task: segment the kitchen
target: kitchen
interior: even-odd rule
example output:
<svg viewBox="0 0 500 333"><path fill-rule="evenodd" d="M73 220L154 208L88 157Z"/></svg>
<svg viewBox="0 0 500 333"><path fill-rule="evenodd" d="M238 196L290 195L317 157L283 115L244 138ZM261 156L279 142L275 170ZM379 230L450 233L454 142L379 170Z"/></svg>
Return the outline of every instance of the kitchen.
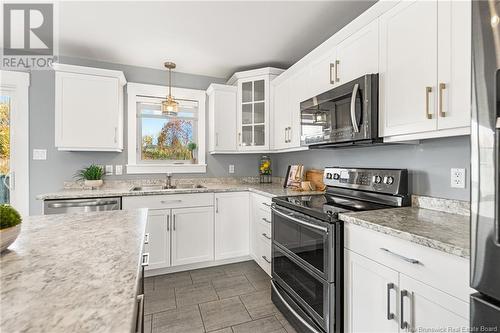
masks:
<svg viewBox="0 0 500 333"><path fill-rule="evenodd" d="M500 322L498 255L498 168L498 124L494 90L497 70L498 6L492 1L413 1L253 2L63 2L31 8L53 25L52 43L34 29L31 34L54 48L49 68L1 68L2 116L8 139L2 153L0 198L2 227L1 284L1 329L10 332L104 331L111 332L364 332L497 330ZM25 7L14 4L2 4L7 27ZM11 46L15 33L4 44L3 59L24 54ZM206 24L206 13L214 17ZM93 16L92 25L84 18Z"/></svg>

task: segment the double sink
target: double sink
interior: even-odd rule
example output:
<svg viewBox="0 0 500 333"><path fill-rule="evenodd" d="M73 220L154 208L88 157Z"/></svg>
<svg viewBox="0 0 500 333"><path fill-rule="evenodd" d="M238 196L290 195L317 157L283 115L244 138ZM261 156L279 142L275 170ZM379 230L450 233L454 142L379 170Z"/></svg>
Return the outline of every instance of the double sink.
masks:
<svg viewBox="0 0 500 333"><path fill-rule="evenodd" d="M204 189L207 187L200 184L180 184L176 185L172 185L170 186L164 185L151 185L137 186L132 188L131 191L162 191L166 190L187 189Z"/></svg>

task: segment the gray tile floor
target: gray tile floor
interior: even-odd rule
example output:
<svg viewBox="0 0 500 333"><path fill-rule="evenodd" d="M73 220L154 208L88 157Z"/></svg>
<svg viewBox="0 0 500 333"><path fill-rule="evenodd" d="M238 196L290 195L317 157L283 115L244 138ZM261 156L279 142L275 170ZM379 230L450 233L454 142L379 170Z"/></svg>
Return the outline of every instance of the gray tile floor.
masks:
<svg viewBox="0 0 500 333"><path fill-rule="evenodd" d="M145 283L145 333L195 333L199 332L230 333L292 333L296 332L290 325L271 301L271 289L269 276L253 261L238 263L146 278Z"/></svg>

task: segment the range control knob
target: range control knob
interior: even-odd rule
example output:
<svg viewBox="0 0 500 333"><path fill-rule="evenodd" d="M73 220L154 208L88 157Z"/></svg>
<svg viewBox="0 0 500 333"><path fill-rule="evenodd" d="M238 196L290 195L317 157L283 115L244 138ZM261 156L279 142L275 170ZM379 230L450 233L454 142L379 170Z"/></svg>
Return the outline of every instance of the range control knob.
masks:
<svg viewBox="0 0 500 333"><path fill-rule="evenodd" d="M389 185L393 184L394 180L395 179L391 176L385 176L384 179L384 183L388 185Z"/></svg>
<svg viewBox="0 0 500 333"><path fill-rule="evenodd" d="M336 173L333 174L333 179L336 180L338 180L340 178L340 174Z"/></svg>
<svg viewBox="0 0 500 333"><path fill-rule="evenodd" d="M326 175L326 179L332 179L332 174L331 173L327 173Z"/></svg>
<svg viewBox="0 0 500 333"><path fill-rule="evenodd" d="M375 174L372 178L372 182L376 184L377 184L381 183L382 179L380 176L376 175Z"/></svg>

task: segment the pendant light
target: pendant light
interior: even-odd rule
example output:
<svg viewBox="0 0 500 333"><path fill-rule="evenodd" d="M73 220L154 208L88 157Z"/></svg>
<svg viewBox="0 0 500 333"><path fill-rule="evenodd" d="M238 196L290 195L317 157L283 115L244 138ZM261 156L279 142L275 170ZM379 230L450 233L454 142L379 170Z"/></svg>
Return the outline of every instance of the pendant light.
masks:
<svg viewBox="0 0 500 333"><path fill-rule="evenodd" d="M165 62L164 65L168 70L169 72L169 88L168 95L165 101L162 102L161 107L162 113L170 115L177 115L179 103L172 97L171 92L171 75L172 77L171 70L176 68L176 64L172 62Z"/></svg>

